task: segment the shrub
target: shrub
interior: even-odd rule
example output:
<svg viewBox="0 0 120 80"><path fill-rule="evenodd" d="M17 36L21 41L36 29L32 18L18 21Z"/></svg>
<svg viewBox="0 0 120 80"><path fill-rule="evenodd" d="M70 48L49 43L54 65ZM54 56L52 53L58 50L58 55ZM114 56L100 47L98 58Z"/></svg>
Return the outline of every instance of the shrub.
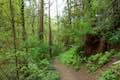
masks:
<svg viewBox="0 0 120 80"><path fill-rule="evenodd" d="M108 62L109 62L109 61L113 55L117 53L115 50L109 50L111 51L107 51L104 53L99 53L95 55L93 55L89 57L88 56L87 63L86 65L89 70L90 71L94 72L95 71L99 68L101 67Z"/></svg>
<svg viewBox="0 0 120 80"><path fill-rule="evenodd" d="M108 31L105 36L108 43L111 44L115 44L119 43L120 39L120 29L116 30L115 30L112 32Z"/></svg>
<svg viewBox="0 0 120 80"><path fill-rule="evenodd" d="M119 77L120 75L120 60L116 62L113 64L112 70L114 71L115 75L116 73ZM119 78L120 80L120 77Z"/></svg>
<svg viewBox="0 0 120 80"><path fill-rule="evenodd" d="M120 76L119 78L120 74L120 61L118 61L114 63L113 64L110 69L109 69L105 71L103 71L102 76L101 74L98 78L98 80L120 80Z"/></svg>
<svg viewBox="0 0 120 80"><path fill-rule="evenodd" d="M7 52L2 54L4 55L0 55L0 60L5 61L7 61L7 66L6 64L0 69L0 73L3 73L1 74L0 75L0 79L5 80L10 77L10 80L14 80L16 77L16 65L12 63L15 62L15 56L17 56L18 63L19 67L19 75L20 79L18 80L59 80L59 76L58 73L56 73L53 69L52 64L51 66L49 59L50 61L50 58L48 52L49 47L48 44L42 42L36 39L32 38L31 38L27 40L26 40L20 48L16 53L15 52L14 54L12 49L11 52ZM27 48L27 52L23 50L25 49ZM5 73L1 71L4 70L5 72ZM56 51L54 47L54 52Z"/></svg>
<svg viewBox="0 0 120 80"><path fill-rule="evenodd" d="M53 70L52 66L48 60L46 59L41 59L38 61L34 60L34 58L28 57L28 64L27 65L23 65L20 70L20 80L24 80L22 79L27 80L59 80L59 76L58 73L57 73Z"/></svg>
<svg viewBox="0 0 120 80"><path fill-rule="evenodd" d="M119 80L116 74L115 75L113 71L109 69L109 70L103 72L103 74L97 79L100 80Z"/></svg>
<svg viewBox="0 0 120 80"><path fill-rule="evenodd" d="M41 41L35 37L28 37L26 41L21 44L20 50L28 49L27 50L27 52L31 54L28 54L35 59L37 60L37 57L39 59L50 58L50 55L48 51L49 51L49 47L48 43L46 43L42 41ZM61 51L61 50L58 46L53 44L54 45L50 46L52 49L52 56L57 56Z"/></svg>
<svg viewBox="0 0 120 80"><path fill-rule="evenodd" d="M77 56L76 49L74 48L72 48L67 51L61 54L60 53L59 59L63 64L67 64L72 66L73 68L78 69L79 69L81 61L81 60L79 56L78 54Z"/></svg>

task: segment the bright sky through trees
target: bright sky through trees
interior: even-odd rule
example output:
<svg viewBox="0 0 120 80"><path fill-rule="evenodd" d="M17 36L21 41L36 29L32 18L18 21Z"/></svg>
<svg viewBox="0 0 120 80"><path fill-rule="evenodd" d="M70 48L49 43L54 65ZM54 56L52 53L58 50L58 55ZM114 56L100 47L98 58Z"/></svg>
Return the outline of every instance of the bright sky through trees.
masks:
<svg viewBox="0 0 120 80"><path fill-rule="evenodd" d="M61 16L63 12L66 0L57 0L58 4L57 3L58 7L58 15L60 15ZM56 0L51 0L51 17L54 18L55 18L57 14L56 7ZM46 13L48 12L48 8L45 10L45 14ZM48 0L45 0L45 3L48 3ZM48 7L48 6L47 4L46 7Z"/></svg>
<svg viewBox="0 0 120 80"><path fill-rule="evenodd" d="M59 15L62 15L65 4L66 0L58 0L58 3ZM53 1L53 5L51 7L51 16L54 17L55 17L57 12L56 9L56 0L51 0L52 3Z"/></svg>
<svg viewBox="0 0 120 80"><path fill-rule="evenodd" d="M66 1L67 0L57 0L58 4L58 14L61 16L63 12ZM55 18L57 14L56 7L56 0L51 0L51 17L54 18ZM45 12L47 15L48 11L48 4L47 6L48 0L45 0L45 5L46 3L45 7L46 7ZM29 6L29 1L24 2L26 3L26 6ZM38 0L37 1L38 3Z"/></svg>

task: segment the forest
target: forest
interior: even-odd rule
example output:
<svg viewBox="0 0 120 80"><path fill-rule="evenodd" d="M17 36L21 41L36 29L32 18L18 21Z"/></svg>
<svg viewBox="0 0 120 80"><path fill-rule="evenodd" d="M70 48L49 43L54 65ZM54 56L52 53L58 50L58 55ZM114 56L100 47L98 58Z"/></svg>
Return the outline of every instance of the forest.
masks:
<svg viewBox="0 0 120 80"><path fill-rule="evenodd" d="M0 80L120 80L120 0L0 0Z"/></svg>

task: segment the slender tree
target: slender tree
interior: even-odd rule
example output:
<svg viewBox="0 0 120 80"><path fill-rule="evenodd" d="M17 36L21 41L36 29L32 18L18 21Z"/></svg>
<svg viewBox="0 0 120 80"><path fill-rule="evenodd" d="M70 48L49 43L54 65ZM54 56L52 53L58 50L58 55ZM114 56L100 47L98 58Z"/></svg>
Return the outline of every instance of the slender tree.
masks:
<svg viewBox="0 0 120 80"><path fill-rule="evenodd" d="M35 3L33 0L29 0L32 11L31 9L32 20L31 23L32 21L31 25L32 31L33 36L35 33L34 27L35 19L35 12L34 14L35 9L34 9L36 1Z"/></svg>
<svg viewBox="0 0 120 80"><path fill-rule="evenodd" d="M32 28L32 32L34 36L35 33L34 26L35 20L35 16L33 14L32 21L32 26L31 24Z"/></svg>
<svg viewBox="0 0 120 80"><path fill-rule="evenodd" d="M13 36L13 40L14 52L16 54L16 48L17 50L16 45L16 32L15 23L15 19L13 7L12 0L9 0L10 10L11 20L12 32ZM16 80L19 80L19 76L18 63L17 54L16 56L15 54L15 58L16 70Z"/></svg>
<svg viewBox="0 0 120 80"><path fill-rule="evenodd" d="M49 53L51 58L52 56L52 47L51 49L52 43L52 37L51 24L51 10L50 9L51 5L50 2L52 1L49 0L49 13L48 11L49 15Z"/></svg>
<svg viewBox="0 0 120 80"><path fill-rule="evenodd" d="M59 15L58 2L58 0L56 0L56 17L57 21L58 33L60 30L60 26ZM59 46L60 46L59 41L60 41L58 37L58 41L57 41Z"/></svg>
<svg viewBox="0 0 120 80"><path fill-rule="evenodd" d="M56 11L57 15L56 13L57 20L57 24L59 28L59 16L58 12L59 14L58 5L58 0L56 0Z"/></svg>
<svg viewBox="0 0 120 80"><path fill-rule="evenodd" d="M71 0L67 0L68 13L68 16L69 24L71 24Z"/></svg>
<svg viewBox="0 0 120 80"><path fill-rule="evenodd" d="M21 18L22 30L22 35L24 42L26 39L26 33L25 24L24 11L24 0L21 0Z"/></svg>
<svg viewBox="0 0 120 80"><path fill-rule="evenodd" d="M39 31L38 36L39 34L39 39L43 40L44 38L44 0L40 0L40 20Z"/></svg>

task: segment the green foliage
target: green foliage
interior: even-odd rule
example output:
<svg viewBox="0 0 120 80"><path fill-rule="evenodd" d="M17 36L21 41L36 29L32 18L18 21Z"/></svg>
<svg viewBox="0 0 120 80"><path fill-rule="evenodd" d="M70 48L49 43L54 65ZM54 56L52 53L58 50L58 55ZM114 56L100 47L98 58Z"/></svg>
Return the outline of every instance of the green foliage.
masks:
<svg viewBox="0 0 120 80"><path fill-rule="evenodd" d="M74 35L78 37L79 36L84 36L84 35L92 33L93 30L92 29L90 20L84 19L80 19L82 20L76 20L74 24L76 25L74 25L75 29L74 27L73 30Z"/></svg>
<svg viewBox="0 0 120 80"><path fill-rule="evenodd" d="M103 72L103 74L97 79L100 80L119 80L117 76L115 75L113 71L109 69L109 70Z"/></svg>
<svg viewBox="0 0 120 80"><path fill-rule="evenodd" d="M87 60L87 64L86 65L90 72L91 71L93 72L98 69L99 66L97 64L98 59L102 56L102 53L101 53L94 55L90 56Z"/></svg>
<svg viewBox="0 0 120 80"><path fill-rule="evenodd" d="M119 29L116 29L114 28L115 24L113 24L117 22L120 20L118 20L114 18L114 19L110 16L108 15L113 15L108 13L110 12L106 12L109 8L110 10L110 8L114 2L111 0L101 0L103 1L99 0L92 0L92 1L91 5L93 10L95 13L96 16L97 14L96 18L96 22L94 23L96 26L94 29L97 35L98 33L98 36L104 36L105 37L108 44L115 44L119 43L120 37L120 33L119 35L120 31Z"/></svg>
<svg viewBox="0 0 120 80"><path fill-rule="evenodd" d="M102 36L105 36L106 33L110 31L111 32L113 21L110 17L109 17L105 18L106 19L99 21L98 19L98 22L94 24L96 24L96 27L93 29L97 32L95 33Z"/></svg>
<svg viewBox="0 0 120 80"><path fill-rule="evenodd" d="M48 51L49 51L49 47L48 43L46 43L42 41L41 41L35 37L28 37L26 41L22 43L21 47L19 48L22 49L28 49L28 52L31 54L28 54L32 57L37 61L39 59L40 60L46 58L50 58L50 55ZM53 44L51 47L52 49L52 54L53 56L57 56L61 51L59 47L58 46Z"/></svg>
<svg viewBox="0 0 120 80"><path fill-rule="evenodd" d="M116 59L120 60L120 52L117 52L119 53L115 55Z"/></svg>
<svg viewBox="0 0 120 80"><path fill-rule="evenodd" d="M59 80L59 76L58 73L56 73L53 69L52 65L51 65L49 60L48 60L46 56L44 59L42 59L37 56L32 56L30 55L32 54L21 51L17 51L16 55L18 59L19 63L21 63L19 66L19 72L20 80ZM11 64L7 64L10 66L6 67L5 65L3 69L6 68L7 72L6 76L7 75L11 76L15 75L15 73L11 74L9 73L12 71L14 72L16 70L16 66ZM7 57L5 58L9 59L10 62L14 61L15 54L8 56L8 58ZM7 78L5 77L1 79ZM8 53L6 54L8 55ZM11 79L13 79L12 77ZM12 69L9 69L10 68ZM7 70L8 69L10 70Z"/></svg>
<svg viewBox="0 0 120 80"><path fill-rule="evenodd" d="M83 46L84 44L83 37L85 37L85 35L90 33L94 33L92 28L91 25L91 21L88 19L83 19L85 18L79 19L75 19L72 23L71 25L65 23L66 18L65 21L63 17L63 21L64 21L62 25L64 27L61 27L60 36L60 40L63 42L60 42L64 45L66 45L66 47L69 46L79 46L77 45L81 46L79 45ZM66 34L63 34L64 33Z"/></svg>
<svg viewBox="0 0 120 80"><path fill-rule="evenodd" d="M107 17L105 20L99 21L96 23L96 27L94 29L95 33L99 36L104 36L108 44L115 44L119 43L120 37L120 30L119 29L115 29L113 28L114 24L113 26L114 22L115 21L110 18L110 17Z"/></svg>
<svg viewBox="0 0 120 80"><path fill-rule="evenodd" d="M107 70L102 72L102 73L98 78L98 80L119 80L120 79L119 75L120 77L120 61L118 61L114 63L113 64L110 69Z"/></svg>
<svg viewBox="0 0 120 80"><path fill-rule="evenodd" d="M88 70L94 72L95 71L102 66L108 62L109 62L109 61L113 55L117 53L116 51L112 50L111 51L107 51L104 53L99 53L95 55L90 56L87 60L87 66Z"/></svg>
<svg viewBox="0 0 120 80"><path fill-rule="evenodd" d="M59 55L59 59L61 62L61 63L69 65L76 69L79 69L80 67L81 60L79 56L78 54L77 56L76 49L74 48L72 48L67 51Z"/></svg>
<svg viewBox="0 0 120 80"><path fill-rule="evenodd" d="M21 74L21 80L25 79L30 80L58 80L59 78L58 73L57 73L50 68L52 67L48 60L44 59L45 60L41 60L39 63L39 64L34 63L36 62L32 63L34 62L29 62L28 65L28 67L24 66L21 68L21 72L22 76Z"/></svg>
<svg viewBox="0 0 120 80"><path fill-rule="evenodd" d="M14 74L15 76L15 73L10 74L11 72L15 72L16 70L16 65L14 65L8 62L13 62L15 61L15 57L17 57L18 62L20 63L19 66L19 74L20 80L59 80L59 76L58 73L56 73L53 69L52 64L51 66L50 59L51 59L49 55L48 50L49 48L47 44L42 42L37 39L33 37L30 38L27 39L29 40L27 40L21 45L19 51L18 49L16 53L14 53L14 50L9 51L4 53L1 53L4 55L0 55L0 61L5 62L6 62L7 61L9 66L8 67L5 65L6 63L3 64L3 65L4 67L2 67L0 71L1 73L3 69L5 72L4 68L5 68L6 68L6 72L7 72L6 77L0 74L0 78L1 76L3 80L9 76L12 78L11 79L13 80L15 78ZM56 47L55 49L53 45L53 52L59 51L57 49L56 51ZM26 50L23 49L27 49L27 53ZM14 76L14 77L12 77L11 76ZM54 54L53 55L54 57Z"/></svg>
<svg viewBox="0 0 120 80"><path fill-rule="evenodd" d="M118 61L117 61L114 63L113 64L112 69L115 74L119 76L120 76L120 60ZM120 80L120 77L119 78Z"/></svg>
<svg viewBox="0 0 120 80"><path fill-rule="evenodd" d="M85 37L86 34L93 34L94 32L91 25L91 21L87 19L82 18L84 19L76 19L74 23L73 22L73 27L75 28L72 29L70 34L73 34L70 36L72 36L75 42L74 45L81 46L85 45L84 44L83 37Z"/></svg>
<svg viewBox="0 0 120 80"><path fill-rule="evenodd" d="M40 42L40 40L36 37L32 36L34 37L28 37L26 41L25 41L21 44L21 48L34 48L39 46ZM43 43L42 41L41 43Z"/></svg>
<svg viewBox="0 0 120 80"><path fill-rule="evenodd" d="M119 43L120 39L120 30L119 29L117 30L112 31L114 32L110 32L110 31L106 33L106 38L108 43L111 44L115 44Z"/></svg>
<svg viewBox="0 0 120 80"><path fill-rule="evenodd" d="M101 0L103 1L99 0L91 0L92 9L96 14L99 13L100 13L104 10L106 10L107 6L108 8L112 0ZM107 4L109 5L106 5Z"/></svg>
<svg viewBox="0 0 120 80"><path fill-rule="evenodd" d="M48 73L44 76L42 77L44 77L43 80L59 80L59 76L58 73L52 72L54 71L51 71L47 72Z"/></svg>
<svg viewBox="0 0 120 80"><path fill-rule="evenodd" d="M40 47L32 48L31 51L31 55L30 53L31 57L32 57L36 60L40 59L38 60L42 59L47 58L49 58L48 49L50 48L48 46L42 43L42 44L38 46Z"/></svg>
<svg viewBox="0 0 120 80"><path fill-rule="evenodd" d="M21 69L21 74L24 74L21 76L21 80L25 78L24 77L29 80L58 80L59 78L58 74L54 71L53 72L53 68L51 64L50 63L49 59L51 59L50 56L49 52L47 51L49 51L49 47L48 44L44 43L45 42L40 41L36 38L35 37L31 37L29 38L25 41L21 47L22 48L27 48L28 53L29 52L27 56L26 55L27 60L26 58L27 63L26 61L27 64L23 65ZM58 51L56 48L55 49L53 45L52 50L53 48L53 53ZM55 56L54 53L53 56ZM24 76L27 75L27 77Z"/></svg>
<svg viewBox="0 0 120 80"><path fill-rule="evenodd" d="M59 78L58 74L54 71L52 70L53 68L50 62L51 58L49 52L49 48L52 48L52 55L53 57L58 55L61 51L59 47L58 46L54 44L50 46L46 43L48 39L49 27L48 29L49 22L48 24L49 19L48 16L45 16L45 20L44 35L45 39L44 42L37 39L36 35L38 28L39 24L37 20L39 15L36 14L36 10L38 9L37 1L35 0L23 0L25 1L25 5L24 15L25 25L27 36L27 40L23 42L21 38L22 37L21 14L20 9L21 11L20 0L12 0L12 4L14 13L15 21L14 20L15 26L16 34L16 44L17 49L16 54L12 48L13 48L13 34L11 33L12 29L11 24L11 18L9 6L9 0L0 0L0 52L0 79L3 80L7 80L6 77L7 75L9 80L10 77L10 80L14 80L16 76L16 69L15 60L17 56L19 66L20 74L20 80L56 80ZM52 33L54 37L52 39L54 43L58 43L64 50L63 46L68 49L69 47L70 49L61 54L60 54L59 58L62 63L70 65L76 69L80 67L81 61L86 60L88 69L91 71L95 71L96 70L108 62L109 62L109 59L117 52L111 51L106 51L105 53L101 53L94 55L93 55L86 59L86 58L81 58L77 53L76 48L72 48L71 47L76 46L80 46L82 50L84 50L83 48L86 34L95 34L106 38L107 43L111 44L115 44L120 43L120 30L118 29L114 29L113 27L114 21L112 17L108 15L109 16L105 16L103 15L107 13L104 11L108 11L107 7L111 6L111 1L113 0L84 0L81 2L82 8L80 5L76 6L77 4L72 0L71 2L70 13L66 8L64 15L60 18L62 19L57 22L61 23L57 26L56 21L55 22L52 18L51 21ZM105 72L100 79L110 80L110 78L114 80L115 78L116 77L112 74L119 70L118 65L113 68L115 70ZM71 23L69 23L68 18L71 18ZM115 56L120 58L119 54ZM67 14L71 13L69 16ZM57 35L55 34L59 34L59 36ZM31 36L32 33L32 38Z"/></svg>

